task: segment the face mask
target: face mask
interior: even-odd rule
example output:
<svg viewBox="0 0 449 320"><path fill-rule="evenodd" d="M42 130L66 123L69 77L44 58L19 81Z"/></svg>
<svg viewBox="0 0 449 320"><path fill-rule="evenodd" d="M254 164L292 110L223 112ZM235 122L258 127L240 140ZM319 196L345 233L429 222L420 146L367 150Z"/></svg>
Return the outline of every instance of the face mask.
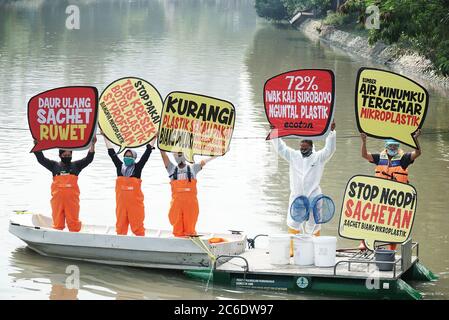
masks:
<svg viewBox="0 0 449 320"><path fill-rule="evenodd" d="M176 161L178 165L185 162L185 157L183 155L179 156L176 155L175 157L175 161Z"/></svg>
<svg viewBox="0 0 449 320"><path fill-rule="evenodd" d="M309 149L303 150L301 149L300 151L303 157L307 157L311 155L312 153L312 148L307 148Z"/></svg>
<svg viewBox="0 0 449 320"><path fill-rule="evenodd" d="M71 163L72 157L61 157L61 162L66 165L67 165Z"/></svg>
<svg viewBox="0 0 449 320"><path fill-rule="evenodd" d="M124 157L124 163L126 166L130 166L134 164L135 163L135 159L131 157Z"/></svg>
<svg viewBox="0 0 449 320"><path fill-rule="evenodd" d="M387 153L389 156L393 156L397 155L398 151L396 150L387 149Z"/></svg>

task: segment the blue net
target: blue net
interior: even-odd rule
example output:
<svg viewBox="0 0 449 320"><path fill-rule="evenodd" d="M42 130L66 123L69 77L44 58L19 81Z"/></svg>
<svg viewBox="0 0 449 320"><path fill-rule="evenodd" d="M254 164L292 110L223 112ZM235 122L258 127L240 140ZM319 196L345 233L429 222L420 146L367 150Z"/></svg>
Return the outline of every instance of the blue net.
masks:
<svg viewBox="0 0 449 320"><path fill-rule="evenodd" d="M308 198L304 196L298 196L293 202L290 207L290 215L292 219L296 222L301 223L307 220L308 220L310 211L310 204Z"/></svg>
<svg viewBox="0 0 449 320"><path fill-rule="evenodd" d="M333 201L330 197L323 195L318 195L318 196L314 198L311 204L312 209L314 218L316 224L322 224L326 223L332 219L334 215L335 211L335 205Z"/></svg>

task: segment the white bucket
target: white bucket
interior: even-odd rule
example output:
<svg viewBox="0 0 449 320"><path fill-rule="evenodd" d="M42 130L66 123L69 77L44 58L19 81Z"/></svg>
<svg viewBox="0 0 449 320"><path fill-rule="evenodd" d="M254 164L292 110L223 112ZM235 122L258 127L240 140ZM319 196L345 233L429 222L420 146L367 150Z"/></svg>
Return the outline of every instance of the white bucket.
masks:
<svg viewBox="0 0 449 320"><path fill-rule="evenodd" d="M293 238L294 244L294 264L302 266L310 265L314 265L314 248L313 237L309 235L297 235Z"/></svg>
<svg viewBox="0 0 449 320"><path fill-rule="evenodd" d="M269 236L269 243L268 248L269 246L270 263L276 265L286 265L290 263L290 249L291 235L279 234L281 235L273 235Z"/></svg>
<svg viewBox="0 0 449 320"><path fill-rule="evenodd" d="M336 255L336 245L337 241L336 237L328 236L319 236L313 238L314 245L315 265L318 267L332 267L335 265Z"/></svg>

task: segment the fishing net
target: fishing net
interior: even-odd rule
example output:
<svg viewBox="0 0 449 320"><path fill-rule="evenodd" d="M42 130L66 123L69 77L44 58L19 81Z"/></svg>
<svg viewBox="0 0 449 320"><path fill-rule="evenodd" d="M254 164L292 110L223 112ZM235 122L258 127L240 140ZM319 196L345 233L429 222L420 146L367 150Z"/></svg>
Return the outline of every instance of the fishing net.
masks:
<svg viewBox="0 0 449 320"><path fill-rule="evenodd" d="M292 203L290 207L290 214L292 219L296 222L301 223L307 220L308 220L310 211L310 204L308 198L304 196L298 196Z"/></svg>
<svg viewBox="0 0 449 320"><path fill-rule="evenodd" d="M332 199L325 195L319 195L313 199L311 204L311 208L313 212L314 219L316 224L322 224L326 223L332 219L334 215L335 211L335 205Z"/></svg>

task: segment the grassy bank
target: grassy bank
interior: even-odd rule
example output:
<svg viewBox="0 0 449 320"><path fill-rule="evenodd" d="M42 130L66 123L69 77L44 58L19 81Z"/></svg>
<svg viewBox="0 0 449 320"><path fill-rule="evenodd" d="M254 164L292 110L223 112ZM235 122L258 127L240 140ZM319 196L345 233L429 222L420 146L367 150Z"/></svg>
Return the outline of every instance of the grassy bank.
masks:
<svg viewBox="0 0 449 320"><path fill-rule="evenodd" d="M259 15L270 20L284 20L290 18L299 11L313 11L317 17L322 19L323 25L354 34L366 37L370 45L374 45L379 42L394 46L405 53L415 52L429 60L432 64L432 68L440 75L445 77L449 76L449 0L325 0L255 0L255 7ZM379 24L379 28L366 29L366 26L376 22L376 18ZM378 14L371 9L374 4L378 10Z"/></svg>

